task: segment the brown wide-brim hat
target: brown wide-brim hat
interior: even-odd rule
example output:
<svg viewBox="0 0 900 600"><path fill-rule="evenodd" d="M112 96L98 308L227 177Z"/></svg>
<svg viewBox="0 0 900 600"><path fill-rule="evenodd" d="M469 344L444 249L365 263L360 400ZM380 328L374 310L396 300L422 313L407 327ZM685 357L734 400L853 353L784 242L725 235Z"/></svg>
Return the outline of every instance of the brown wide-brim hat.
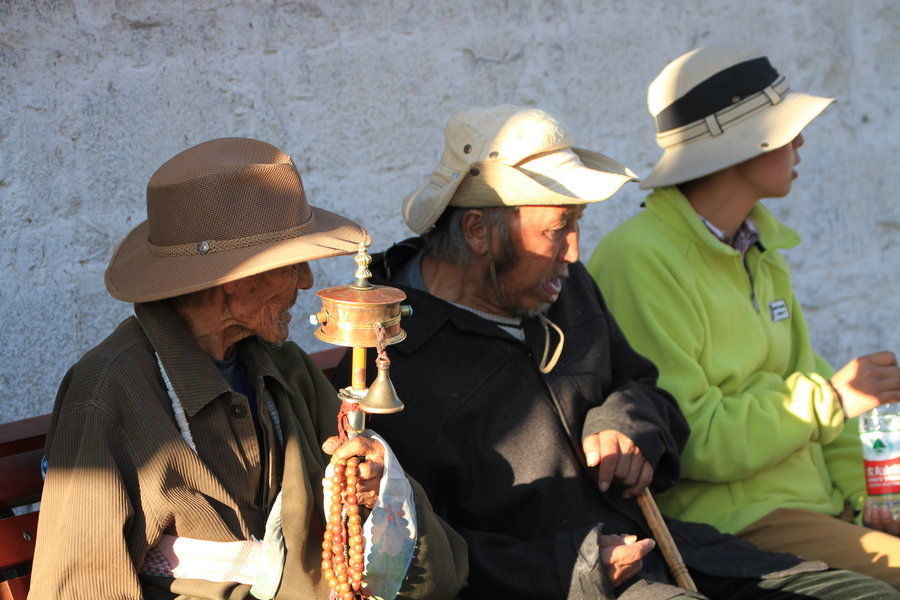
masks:
<svg viewBox="0 0 900 600"><path fill-rule="evenodd" d="M223 138L205 142L184 151L169 160L155 172L147 186L147 220L135 227L116 248L105 274L106 287L113 297L128 302L145 302L169 298L208 288L287 265L356 252L361 242L370 243L369 235L360 225L340 215L308 204L299 173L288 155L268 143L246 138Z"/></svg>
<svg viewBox="0 0 900 600"><path fill-rule="evenodd" d="M807 125L832 103L833 99L792 91L785 77L773 67L766 56L732 43L718 43L690 51L668 64L649 86L647 98L649 110L655 121L657 143L664 151L649 175L642 180L640 187L645 189L674 185L702 177L784 146L797 137Z"/></svg>

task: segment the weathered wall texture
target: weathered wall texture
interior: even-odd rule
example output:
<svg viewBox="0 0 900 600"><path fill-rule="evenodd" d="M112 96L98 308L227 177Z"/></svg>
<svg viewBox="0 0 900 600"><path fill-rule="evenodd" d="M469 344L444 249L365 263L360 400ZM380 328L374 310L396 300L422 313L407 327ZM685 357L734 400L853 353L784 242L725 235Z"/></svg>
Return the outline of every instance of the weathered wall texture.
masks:
<svg viewBox="0 0 900 600"><path fill-rule="evenodd" d="M398 214L401 197L426 180L441 149L441 126L458 108L507 102L539 106L559 114L574 128L578 145L606 152L646 175L658 154L645 104L645 87L668 60L697 45L734 38L764 48L796 89L840 98L807 131L794 194L767 204L799 230L805 243L786 253L819 351L834 364L879 348L900 349L900 239L897 106L900 101L900 13L894 0L677 1L557 0L415 2L411 0L198 0L173 3L162 0L0 0L0 422L50 411L58 383L68 366L130 313L130 306L110 299L103 287L103 272L115 244L144 217L144 186L154 170L175 153L209 138L237 135L265 139L295 156L312 202L362 221L373 232L375 251L408 234ZM582 250L588 256L597 238L640 208L641 191L630 185L621 194L585 213ZM353 273L352 259L342 258L314 264L318 287L348 283ZM314 294L306 293L296 305L293 337L310 350L324 348L304 325L306 315L319 309Z"/></svg>

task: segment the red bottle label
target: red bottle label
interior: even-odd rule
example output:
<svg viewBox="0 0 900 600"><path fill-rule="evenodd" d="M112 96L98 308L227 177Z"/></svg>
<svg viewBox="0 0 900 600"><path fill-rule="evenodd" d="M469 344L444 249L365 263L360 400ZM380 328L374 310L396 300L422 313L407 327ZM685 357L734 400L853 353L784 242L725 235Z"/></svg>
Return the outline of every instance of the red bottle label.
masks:
<svg viewBox="0 0 900 600"><path fill-rule="evenodd" d="M864 464L867 486L867 492L870 496L883 494L900 493L900 431L871 431L860 433L864 459Z"/></svg>
<svg viewBox="0 0 900 600"><path fill-rule="evenodd" d="M883 494L900 493L900 457L883 461L864 461L867 487L867 492L870 496Z"/></svg>

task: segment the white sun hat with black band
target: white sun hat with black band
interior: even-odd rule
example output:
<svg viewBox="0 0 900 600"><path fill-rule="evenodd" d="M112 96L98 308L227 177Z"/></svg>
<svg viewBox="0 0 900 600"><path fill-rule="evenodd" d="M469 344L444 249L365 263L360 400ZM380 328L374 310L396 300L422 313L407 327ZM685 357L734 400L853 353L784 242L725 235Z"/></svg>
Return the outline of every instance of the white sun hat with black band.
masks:
<svg viewBox="0 0 900 600"><path fill-rule="evenodd" d="M599 153L572 147L572 137L569 131L557 118L542 110L511 105L500 105L486 108L471 108L453 114L444 126L445 146L439 163L427 184L408 195L403 202L403 218L410 229L420 234L429 230L450 205L477 208L494 206L583 204L601 201L611 196L626 182L639 180L628 167Z"/></svg>
<svg viewBox="0 0 900 600"><path fill-rule="evenodd" d="M788 82L771 64L765 55L730 43L719 43L695 49L670 62L650 84L647 97L648 107L656 126L656 141L665 152L639 187L646 189L678 184L710 174L788 144L834 100L791 91Z"/></svg>

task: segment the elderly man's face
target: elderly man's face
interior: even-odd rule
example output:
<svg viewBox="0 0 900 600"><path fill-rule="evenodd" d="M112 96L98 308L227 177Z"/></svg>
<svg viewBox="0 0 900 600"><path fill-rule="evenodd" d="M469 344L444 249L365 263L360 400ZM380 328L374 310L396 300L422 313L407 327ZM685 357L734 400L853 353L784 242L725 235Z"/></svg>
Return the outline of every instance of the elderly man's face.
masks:
<svg viewBox="0 0 900 600"><path fill-rule="evenodd" d="M296 300L298 289L309 289L314 284L314 278L308 263L304 262L268 271L239 280L232 300L231 309L234 317L245 327L262 339L272 343L280 343L287 340L289 323L291 319L290 310Z"/></svg>
<svg viewBox="0 0 900 600"><path fill-rule="evenodd" d="M498 280L508 308L513 309L517 314L533 316L545 311L558 298L562 285L562 281L568 274L568 264L576 262L579 257L579 230L578 223L583 213L583 206L570 207L556 206L521 206L510 223L510 248L498 248L497 258Z"/></svg>

